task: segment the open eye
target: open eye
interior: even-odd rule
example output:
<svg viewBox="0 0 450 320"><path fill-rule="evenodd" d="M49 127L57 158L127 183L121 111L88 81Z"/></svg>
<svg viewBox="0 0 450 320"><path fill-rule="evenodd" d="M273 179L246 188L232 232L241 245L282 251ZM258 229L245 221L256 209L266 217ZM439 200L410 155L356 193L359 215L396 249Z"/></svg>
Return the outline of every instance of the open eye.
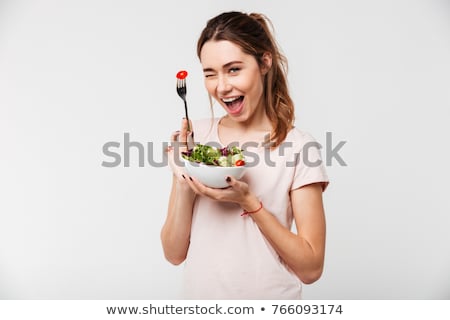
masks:
<svg viewBox="0 0 450 320"><path fill-rule="evenodd" d="M241 70L239 67L233 67L229 69L229 72L232 73L236 73Z"/></svg>

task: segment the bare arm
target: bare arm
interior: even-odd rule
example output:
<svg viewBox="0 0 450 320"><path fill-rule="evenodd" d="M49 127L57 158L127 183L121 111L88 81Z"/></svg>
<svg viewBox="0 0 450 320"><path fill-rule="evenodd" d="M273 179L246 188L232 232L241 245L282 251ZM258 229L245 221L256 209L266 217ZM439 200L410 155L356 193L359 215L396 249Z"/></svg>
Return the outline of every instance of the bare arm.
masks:
<svg viewBox="0 0 450 320"><path fill-rule="evenodd" d="M166 219L161 231L161 241L166 259L173 264L177 265L181 263L185 260L189 246L193 209L195 198L195 194L184 179L182 168L177 165L177 161L175 161L179 154L174 154L179 152L178 147L177 150L169 149L168 154L169 165L173 173L172 184ZM187 122L184 118L182 122L181 130L172 135L172 142L178 140L182 143L187 141Z"/></svg>
<svg viewBox="0 0 450 320"><path fill-rule="evenodd" d="M190 234L192 218L192 214L195 197L195 195L187 185L183 187L183 183L174 175L172 181L172 188L169 200L167 215L166 219L161 231L161 240L165 256L168 261L176 265L180 264L185 260L190 240Z"/></svg>
<svg viewBox="0 0 450 320"><path fill-rule="evenodd" d="M264 208L251 216L262 232L286 264L292 269L302 282L309 284L318 280L322 274L324 261L326 225L322 197L322 184L316 183L302 187L291 192L291 202L297 230L297 234L292 232L279 223L277 219L269 212ZM258 200L250 196L246 203L243 207L250 210L258 207Z"/></svg>

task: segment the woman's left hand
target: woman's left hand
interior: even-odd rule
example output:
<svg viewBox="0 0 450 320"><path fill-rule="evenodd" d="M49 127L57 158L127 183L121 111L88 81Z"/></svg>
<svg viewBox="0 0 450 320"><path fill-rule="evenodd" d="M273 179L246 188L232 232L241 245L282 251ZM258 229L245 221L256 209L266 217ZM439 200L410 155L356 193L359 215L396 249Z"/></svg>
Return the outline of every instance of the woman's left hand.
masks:
<svg viewBox="0 0 450 320"><path fill-rule="evenodd" d="M227 182L229 186L225 188L220 189L212 188L206 186L194 178L186 176L186 180L192 189L196 194L205 196L213 199L218 201L238 203L245 209L254 207L254 203L258 204L259 200L252 194L247 183L236 179L232 177L227 177Z"/></svg>

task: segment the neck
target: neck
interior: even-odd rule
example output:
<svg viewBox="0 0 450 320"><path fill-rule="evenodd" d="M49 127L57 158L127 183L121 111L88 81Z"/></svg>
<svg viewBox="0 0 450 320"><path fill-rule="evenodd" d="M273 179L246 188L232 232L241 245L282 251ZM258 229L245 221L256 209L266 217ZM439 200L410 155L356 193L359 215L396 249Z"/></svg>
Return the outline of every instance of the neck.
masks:
<svg viewBox="0 0 450 320"><path fill-rule="evenodd" d="M236 131L244 134L249 133L263 132L270 133L272 130L272 125L266 113L265 112L264 108L259 108L260 112L255 112L248 118L242 121L237 121L228 115L224 116L222 119L221 124Z"/></svg>
<svg viewBox="0 0 450 320"><path fill-rule="evenodd" d="M227 115L222 118L219 123L219 135L220 139L223 143L228 144L237 142L241 145L250 142L255 142L259 145L263 145L267 135L271 133L272 127L267 115L265 113L262 115L255 114L250 118L243 121L236 121Z"/></svg>

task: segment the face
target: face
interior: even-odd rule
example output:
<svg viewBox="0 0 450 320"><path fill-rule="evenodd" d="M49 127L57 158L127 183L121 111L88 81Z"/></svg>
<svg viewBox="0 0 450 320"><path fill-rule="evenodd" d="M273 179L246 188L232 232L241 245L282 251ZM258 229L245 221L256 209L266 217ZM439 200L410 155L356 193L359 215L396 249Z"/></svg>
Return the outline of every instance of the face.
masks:
<svg viewBox="0 0 450 320"><path fill-rule="evenodd" d="M248 120L257 114L265 113L262 96L263 96L263 78L264 70L261 70L255 58L243 52L239 46L229 41L222 40L220 41L209 41L204 44L201 51L200 58L204 73L206 89L213 98L219 102L233 120L243 122Z"/></svg>

